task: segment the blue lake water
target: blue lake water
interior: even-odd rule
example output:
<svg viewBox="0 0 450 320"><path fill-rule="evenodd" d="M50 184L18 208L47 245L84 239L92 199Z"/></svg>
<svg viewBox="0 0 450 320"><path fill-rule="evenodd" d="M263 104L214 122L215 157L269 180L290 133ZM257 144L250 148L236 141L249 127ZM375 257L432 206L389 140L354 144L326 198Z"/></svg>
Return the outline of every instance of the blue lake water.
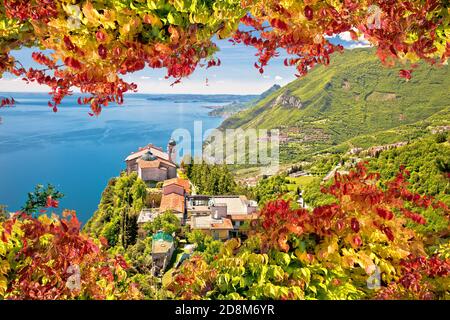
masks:
<svg viewBox="0 0 450 320"><path fill-rule="evenodd" d="M0 96L13 96L18 103L14 108L4 108L0 110L0 204L7 204L9 212L19 210L26 200L27 193L33 190L35 185L51 183L66 196L60 201L60 208L75 209L80 220L86 222L96 209L103 190L110 178L118 175L125 166L124 158L139 147L151 143L165 149L173 130L180 128L188 129L192 134L195 121L202 121L203 130L215 128L222 122L221 118L208 116L207 105L221 105L234 101L248 101L253 97L220 95L216 96L188 95L127 95L123 106L111 106L104 109L99 117L91 117L87 114L90 108L76 104L77 95L66 98L56 114L47 105L49 95L37 93L0 93Z"/></svg>

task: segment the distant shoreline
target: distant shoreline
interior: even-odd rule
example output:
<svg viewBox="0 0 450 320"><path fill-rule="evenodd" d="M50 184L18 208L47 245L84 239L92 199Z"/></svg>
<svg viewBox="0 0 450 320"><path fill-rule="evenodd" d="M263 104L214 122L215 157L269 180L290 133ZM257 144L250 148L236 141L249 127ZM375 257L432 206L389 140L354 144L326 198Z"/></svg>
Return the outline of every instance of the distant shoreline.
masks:
<svg viewBox="0 0 450 320"><path fill-rule="evenodd" d="M138 92L136 93L124 93L124 96L191 96L189 97L195 96L206 97L210 96L221 97L219 96L226 97L256 97L260 95L256 94L247 94L225 93L208 94L200 93L202 94L188 93L146 93ZM0 91L0 95L29 94L34 94L45 95L50 97L48 91ZM87 95L80 92L74 92L71 96L78 96Z"/></svg>

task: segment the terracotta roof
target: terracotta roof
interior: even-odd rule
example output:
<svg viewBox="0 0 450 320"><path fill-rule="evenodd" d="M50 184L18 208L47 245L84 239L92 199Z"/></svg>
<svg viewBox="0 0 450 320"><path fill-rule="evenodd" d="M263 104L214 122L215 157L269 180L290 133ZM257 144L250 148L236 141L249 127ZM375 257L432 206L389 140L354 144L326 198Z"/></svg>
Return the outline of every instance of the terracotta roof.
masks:
<svg viewBox="0 0 450 320"><path fill-rule="evenodd" d="M160 208L160 212L162 212L170 210L183 213L185 209L185 201L184 196L174 193L170 193L172 194L164 195L162 196L161 201Z"/></svg>
<svg viewBox="0 0 450 320"><path fill-rule="evenodd" d="M232 215L227 216L232 220L240 221L245 220L255 220L259 218L259 215L257 214L236 214Z"/></svg>
<svg viewBox="0 0 450 320"><path fill-rule="evenodd" d="M147 161L140 159L137 162L140 168L159 168L160 166L160 161L159 159L151 161Z"/></svg>
<svg viewBox="0 0 450 320"><path fill-rule="evenodd" d="M173 162L158 158L156 160L150 161L146 161L141 159L137 160L137 162L140 168L158 168L162 167L161 164L163 163L169 166L176 167L176 166Z"/></svg>
<svg viewBox="0 0 450 320"><path fill-rule="evenodd" d="M211 229L234 229L232 224L231 220L226 218L222 218L222 223L211 223Z"/></svg>
<svg viewBox="0 0 450 320"><path fill-rule="evenodd" d="M176 164L173 162L169 160L161 159L161 158L159 159L161 162L173 167L176 167Z"/></svg>
<svg viewBox="0 0 450 320"><path fill-rule="evenodd" d="M191 225L193 229L208 230L234 230L231 220L227 218L215 219L214 219L209 215L207 216L193 216L191 217L192 221Z"/></svg>
<svg viewBox="0 0 450 320"><path fill-rule="evenodd" d="M164 187L174 184L178 185L184 188L184 189L186 193L190 193L190 184L188 180L177 177L178 178L174 178L170 179L164 181L163 186Z"/></svg>
<svg viewBox="0 0 450 320"><path fill-rule="evenodd" d="M169 155L166 153L160 148L150 144L146 146L142 148L141 148L136 152L131 153L125 160L125 161L129 161L137 158L141 156L149 150L157 157L165 160L169 160Z"/></svg>

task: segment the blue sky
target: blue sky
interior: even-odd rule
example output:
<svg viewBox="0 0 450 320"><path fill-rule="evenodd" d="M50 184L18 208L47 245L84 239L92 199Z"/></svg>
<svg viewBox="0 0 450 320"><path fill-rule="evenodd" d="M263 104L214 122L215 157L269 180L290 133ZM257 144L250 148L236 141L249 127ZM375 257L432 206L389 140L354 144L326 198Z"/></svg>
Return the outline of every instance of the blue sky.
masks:
<svg viewBox="0 0 450 320"><path fill-rule="evenodd" d="M181 83L171 87L172 79L165 79L165 69L154 69L148 68L125 76L125 81L134 82L138 85L139 93L174 93L211 94L225 93L242 94L260 94L275 84L284 85L294 80L296 71L294 67L286 67L283 63L286 54L280 51L280 56L270 61L269 66L265 68L265 72L261 75L254 65L257 59L255 55L256 49L242 45L234 45L226 40L215 41L221 50L216 56L223 62L221 66L207 69L199 67L190 77L183 79ZM48 87L35 84L27 84L19 79L15 79L10 75L6 75L0 81L0 92L48 92ZM340 43L349 49L367 45L364 41L356 42L351 41L348 32L332 38L332 43ZM31 54L34 50L29 48L14 52L14 56L20 60L27 67L33 65ZM205 84L208 78L208 85Z"/></svg>

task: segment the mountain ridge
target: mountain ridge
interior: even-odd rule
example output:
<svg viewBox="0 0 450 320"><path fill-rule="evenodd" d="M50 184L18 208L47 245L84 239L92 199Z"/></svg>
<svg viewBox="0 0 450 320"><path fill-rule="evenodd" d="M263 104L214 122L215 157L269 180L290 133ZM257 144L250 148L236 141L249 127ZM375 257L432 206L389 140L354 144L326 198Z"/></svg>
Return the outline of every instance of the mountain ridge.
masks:
<svg viewBox="0 0 450 320"><path fill-rule="evenodd" d="M286 163L293 162L305 157L322 152L334 152L340 145L343 152L352 147L368 147L356 139L361 136L373 135L372 144L389 143L397 141L394 133L388 139L385 132L403 129L414 135L417 130L424 130L423 126L437 125L446 125L450 123L449 109L450 105L450 80L448 67L430 68L420 64L413 73L413 78L409 81L399 77L398 73L401 67L388 68L381 65L377 58L373 48L348 50L342 54L335 54L329 66L320 66L312 70L306 77L298 79L270 94L248 109L235 114L223 121L219 129L243 128L279 129L287 142L281 145L281 160ZM432 117L439 113L439 117Z"/></svg>
<svg viewBox="0 0 450 320"><path fill-rule="evenodd" d="M274 92L280 89L281 85L275 84L274 85L250 101L245 102L241 101L235 101L229 104L215 108L207 114L213 116L217 116L228 117L240 111L246 110L252 106L252 104L255 104L262 100Z"/></svg>

